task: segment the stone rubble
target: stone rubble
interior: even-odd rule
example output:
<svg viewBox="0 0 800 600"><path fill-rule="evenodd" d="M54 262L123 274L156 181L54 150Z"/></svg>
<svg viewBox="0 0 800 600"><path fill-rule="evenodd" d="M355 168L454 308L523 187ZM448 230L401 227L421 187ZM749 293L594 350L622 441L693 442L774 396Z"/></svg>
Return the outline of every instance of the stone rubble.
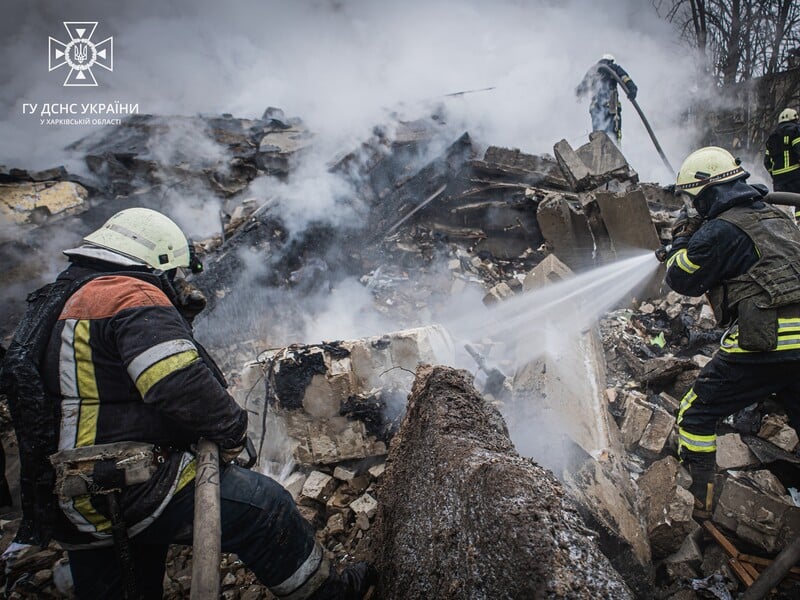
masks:
<svg viewBox="0 0 800 600"><path fill-rule="evenodd" d="M260 119L237 119L229 115L180 118L137 115L118 128L80 141L71 150L83 154L93 178L83 179L58 168L37 173L0 167L0 211L18 224L25 236L0 242L0 253L9 265L4 286L32 280L15 276L14 267L58 226L68 231L99 223L122 206L105 199L168 209L165 190L203 191L222 205L219 234L194 243L208 269L195 281L211 297L210 311L221 310L234 290L243 248L273 254L267 284L277 288L318 290L345 275L355 275L373 297L376 310L413 324L447 298L470 291L478 293L488 308L591 267L607 264L630 248L652 249L669 240L669 226L681 204L660 186L643 182L608 137L596 133L576 151L563 139L548 154L536 156L496 146L480 147L464 132L432 161L419 162L431 142L448 134L440 115L378 128L362 146L329 162L330 171L348 179L370 212L363 235L341 234L323 226L292 237L278 215L274 198L247 194L248 185L258 177L286 182L315 140L300 120L269 107ZM675 419L681 398L713 352L720 336L707 301L663 290L658 274L639 298L631 297L600 319L581 342L595 364L582 393L536 377L536 363L508 375L502 397L483 394L494 403L512 402L530 388L547 389L550 408L566 403L577 416L564 443L577 458L571 472L557 473L604 552L638 598L706 598L697 590L717 588L736 593L744 589L731 558L693 517L688 475L675 458ZM257 442L265 435L287 441L282 455L268 442L260 445L260 468L281 480L337 565L364 557L364 541L382 507L380 484L418 364L453 364L453 342L440 327L393 332L365 339L290 346L265 352L272 338L255 329L251 340L214 340L212 348L232 382L231 392L250 413L250 435ZM798 439L781 407L770 401L724 420L718 440L715 525L743 555L767 561L800 532ZM3 577L9 598L69 598L66 553L53 543L47 549L30 548ZM272 598L234 555L226 555L221 566L222 597L232 599ZM169 555L164 597L186 599L191 576L191 549L174 546ZM2 550L12 541L19 515L12 507L2 519ZM327 262L326 251L338 245L348 267L339 273ZM2 420L7 455L13 463L13 436L7 417ZM203 146L202 160L180 151L188 139ZM776 597L789 598L798 593L797 583L786 581ZM3 316L12 325L19 307L9 304Z"/></svg>

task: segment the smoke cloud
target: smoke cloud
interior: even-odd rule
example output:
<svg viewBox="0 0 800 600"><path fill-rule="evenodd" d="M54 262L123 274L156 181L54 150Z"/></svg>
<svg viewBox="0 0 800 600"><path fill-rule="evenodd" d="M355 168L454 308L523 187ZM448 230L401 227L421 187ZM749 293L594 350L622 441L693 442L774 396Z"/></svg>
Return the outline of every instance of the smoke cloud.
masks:
<svg viewBox="0 0 800 600"><path fill-rule="evenodd" d="M355 148L392 114L412 119L430 114L438 106L444 106L450 140L466 130L478 144L514 147L531 154L551 153L554 144L564 138L575 148L586 142L591 126L587 100L577 101L574 90L588 68L610 51L640 87L637 99L674 166L693 148L693 133L685 128L684 113L696 90L691 57L679 44L670 25L658 19L651 4L637 0L499 0L495 2L426 0L371 2L367 0L238 0L231 2L181 0L114 3L97 0L7 0L0 31L5 76L0 91L0 164L34 170L64 164L73 172L86 172L81 158L64 147L103 126L42 125L38 115L23 114L23 103L138 103L139 112L168 116L229 113L242 118L259 118L267 106L281 107L287 116L299 116L314 135L314 147L286 184L270 178L257 178L241 196L274 201L291 234L299 232L314 219L345 227L364 216L349 184L326 171L331 159ZM217 319L201 327L231 338L247 332L281 343L373 335L419 323L398 322L370 311L371 293L353 279L337 282L330 293L306 297L258 284L268 264L261 256L246 256L233 302L221 301ZM63 21L98 21L97 39L114 36L114 71L97 70L98 88L63 88L64 70L47 71L47 37L66 39ZM204 190L181 189L164 193L164 209L194 238L218 232L220 203ZM635 111L623 100L623 152L644 181L670 183L675 175L664 167ZM176 151L206 164L226 160L212 141L189 130L178 130L149 149L154 156L173 160ZM484 321L479 293L459 298L443 312ZM462 326L458 334L474 340ZM264 321L265 310L276 320Z"/></svg>

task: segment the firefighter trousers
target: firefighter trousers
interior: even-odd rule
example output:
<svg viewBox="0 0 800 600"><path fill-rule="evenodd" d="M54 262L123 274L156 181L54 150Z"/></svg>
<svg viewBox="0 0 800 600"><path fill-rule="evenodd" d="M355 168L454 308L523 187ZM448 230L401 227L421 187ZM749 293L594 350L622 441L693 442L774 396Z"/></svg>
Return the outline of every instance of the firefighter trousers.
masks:
<svg viewBox="0 0 800 600"><path fill-rule="evenodd" d="M306 562L315 546L313 529L300 515L290 494L270 477L229 464L223 471L220 485L222 551L235 553L265 586L272 587L291 578ZM161 515L146 529L131 539L138 593L146 599L161 599L168 544L192 544L194 501L194 485L188 485L174 496ZM123 597L122 578L114 547L68 551L76 593L79 599L118 599Z"/></svg>
<svg viewBox="0 0 800 600"><path fill-rule="evenodd" d="M712 359L700 372L692 387L681 400L677 421L679 437L679 457L689 463L702 461L716 454L716 429L721 420L756 402L765 400L773 394L786 410L790 425L800 432L800 360L785 360L783 354L780 361L765 361L762 353L756 361L734 361L727 359L723 353L717 352Z"/></svg>

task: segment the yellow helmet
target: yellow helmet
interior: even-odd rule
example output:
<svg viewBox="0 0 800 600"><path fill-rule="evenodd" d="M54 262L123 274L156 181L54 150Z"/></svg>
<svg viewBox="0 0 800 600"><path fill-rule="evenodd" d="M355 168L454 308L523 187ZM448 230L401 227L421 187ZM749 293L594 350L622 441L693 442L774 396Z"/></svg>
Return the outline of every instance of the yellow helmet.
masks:
<svg viewBox="0 0 800 600"><path fill-rule="evenodd" d="M798 113L795 109L789 108L785 108L780 114L778 120L778 124L790 121L794 121L798 120Z"/></svg>
<svg viewBox="0 0 800 600"><path fill-rule="evenodd" d="M116 213L99 229L85 237L84 241L96 246L104 248L141 262L155 269L166 271L179 267L190 267L190 250L188 241L178 225L161 213L147 208L129 208Z"/></svg>
<svg viewBox="0 0 800 600"><path fill-rule="evenodd" d="M677 175L676 190L695 197L708 187L749 176L747 172L740 166L740 161L725 149L714 146L709 146L697 150L690 154L683 162Z"/></svg>

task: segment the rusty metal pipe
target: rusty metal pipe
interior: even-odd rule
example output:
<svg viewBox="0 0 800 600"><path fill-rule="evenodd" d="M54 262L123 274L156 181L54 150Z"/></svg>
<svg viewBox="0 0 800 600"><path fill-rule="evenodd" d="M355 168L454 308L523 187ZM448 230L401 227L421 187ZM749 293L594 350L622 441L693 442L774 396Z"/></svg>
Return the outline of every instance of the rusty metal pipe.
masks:
<svg viewBox="0 0 800 600"><path fill-rule="evenodd" d="M195 501L193 535L192 578L190 600L218 600L220 591L221 529L220 504L220 468L219 449L216 443L201 438L197 445L197 464L195 482Z"/></svg>

